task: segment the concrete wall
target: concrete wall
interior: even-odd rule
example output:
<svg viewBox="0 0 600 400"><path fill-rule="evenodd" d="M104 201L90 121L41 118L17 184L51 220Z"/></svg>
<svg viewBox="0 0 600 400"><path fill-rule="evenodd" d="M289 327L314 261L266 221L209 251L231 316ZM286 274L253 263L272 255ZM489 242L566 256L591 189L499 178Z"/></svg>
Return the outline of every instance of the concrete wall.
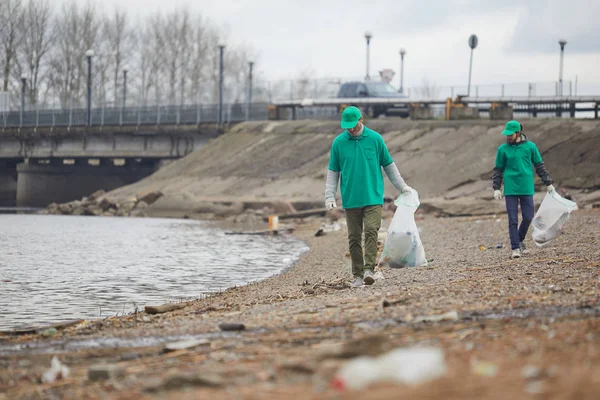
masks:
<svg viewBox="0 0 600 400"><path fill-rule="evenodd" d="M20 207L44 207L53 202L62 203L82 198L100 189L107 191L136 182L145 177L150 175L156 171L157 167L137 165L120 166L62 165L47 165L28 163L22 163L17 166L18 178L16 200L16 205Z"/></svg>
<svg viewBox="0 0 600 400"><path fill-rule="evenodd" d="M479 112L477 108L471 107L452 107L450 110L450 120L458 120L475 119L479 119Z"/></svg>
<svg viewBox="0 0 600 400"><path fill-rule="evenodd" d="M512 120L514 115L513 108L512 106L503 105L499 105L494 107L490 109L490 119L495 120Z"/></svg>

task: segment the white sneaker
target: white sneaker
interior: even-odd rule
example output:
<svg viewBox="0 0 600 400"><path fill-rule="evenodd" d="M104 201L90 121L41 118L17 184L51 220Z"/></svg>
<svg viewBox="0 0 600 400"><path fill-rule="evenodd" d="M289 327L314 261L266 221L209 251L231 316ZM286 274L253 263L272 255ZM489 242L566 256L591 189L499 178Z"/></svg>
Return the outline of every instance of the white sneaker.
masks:
<svg viewBox="0 0 600 400"><path fill-rule="evenodd" d="M364 273L363 278L365 286L366 285L373 285L375 281L373 271L369 270L365 270Z"/></svg>
<svg viewBox="0 0 600 400"><path fill-rule="evenodd" d="M511 258L515 259L516 258L520 258L521 256L521 251L520 249L516 249L512 251L512 253Z"/></svg>
<svg viewBox="0 0 600 400"><path fill-rule="evenodd" d="M356 288L361 287L364 285L364 281L362 277L356 276L350 284L351 288Z"/></svg>
<svg viewBox="0 0 600 400"><path fill-rule="evenodd" d="M520 250L521 254L529 254L530 252L530 251L527 247L524 242L520 242Z"/></svg>

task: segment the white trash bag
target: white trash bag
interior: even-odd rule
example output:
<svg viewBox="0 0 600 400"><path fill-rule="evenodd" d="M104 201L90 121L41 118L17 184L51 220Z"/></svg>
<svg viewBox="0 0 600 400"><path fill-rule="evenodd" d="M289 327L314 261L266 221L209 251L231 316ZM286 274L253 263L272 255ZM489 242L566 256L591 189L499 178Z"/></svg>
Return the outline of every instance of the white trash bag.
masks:
<svg viewBox="0 0 600 400"><path fill-rule="evenodd" d="M571 212L577 209L576 203L572 201L563 198L555 191L551 193L547 193L532 221L533 230L532 231L532 238L535 244L539 247L545 246L561 234L562 227L567 221Z"/></svg>
<svg viewBox="0 0 600 400"><path fill-rule="evenodd" d="M418 229L413 215L420 205L418 193L414 189L408 193L402 193L394 203L397 207L395 213L388 229L383 251L378 265L382 266L387 265L394 268L426 266L427 262L424 249L420 238Z"/></svg>

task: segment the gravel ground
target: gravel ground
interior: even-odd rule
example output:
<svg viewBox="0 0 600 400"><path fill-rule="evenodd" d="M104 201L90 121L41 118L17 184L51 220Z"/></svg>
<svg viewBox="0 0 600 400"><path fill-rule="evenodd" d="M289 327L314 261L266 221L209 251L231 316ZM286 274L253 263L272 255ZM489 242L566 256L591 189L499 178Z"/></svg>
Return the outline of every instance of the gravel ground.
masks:
<svg viewBox="0 0 600 400"><path fill-rule="evenodd" d="M346 286L351 278L345 229L315 238L314 233L322 221L312 220L298 226L295 234L312 248L297 265L281 275L188 304L184 309L151 317L145 313L97 321L86 321L60 331L48 339L38 335L0 337L0 399L25 398L117 398L247 398L266 399L293 396L300 398L498 398L547 398L600 399L600 209L573 212L562 236L543 250L530 245L532 253L519 260L510 260L505 216L445 219L429 216L417 221L430 265L420 268L383 270L384 278L371 287L351 289ZM377 355L394 348L420 344L434 345L443 348L449 371L444 378L415 387L376 383L363 392L337 392L328 384L334 373L348 358L360 355ZM162 345L151 341L186 335L208 338L211 345L164 354ZM38 383L54 352L71 370L70 376L53 384ZM87 379L89 365L104 363L123 368L123 377L98 382ZM137 347L120 348L113 345L92 347L108 338L137 341ZM458 318L437 322L419 322L420 317L441 314L456 311ZM247 329L242 333L220 332L219 323L243 323ZM89 348L74 349L74 343L88 343Z"/></svg>

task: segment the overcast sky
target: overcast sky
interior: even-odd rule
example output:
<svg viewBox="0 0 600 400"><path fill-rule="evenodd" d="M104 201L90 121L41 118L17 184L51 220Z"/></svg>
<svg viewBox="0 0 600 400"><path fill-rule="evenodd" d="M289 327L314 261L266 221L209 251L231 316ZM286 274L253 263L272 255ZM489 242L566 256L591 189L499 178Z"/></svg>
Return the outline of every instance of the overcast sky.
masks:
<svg viewBox="0 0 600 400"><path fill-rule="evenodd" d="M559 38L566 38L564 80L574 79L577 74L580 82L600 83L600 0L304 0L97 0L107 11L116 6L126 9L134 17L157 11L165 11L186 5L227 29L231 41L252 47L256 55L256 67L265 77L286 78L308 72L320 77L361 77L365 75L366 46L363 32L371 30L371 75L384 68L396 70L395 82L397 82L400 61L399 50L402 46L407 52L405 60L405 86L419 86L425 78L439 85L454 85L467 84L469 57L468 37L474 32L479 37L479 46L475 51L473 65L473 84L557 81L559 66ZM75 0L82 3L88 0Z"/></svg>

